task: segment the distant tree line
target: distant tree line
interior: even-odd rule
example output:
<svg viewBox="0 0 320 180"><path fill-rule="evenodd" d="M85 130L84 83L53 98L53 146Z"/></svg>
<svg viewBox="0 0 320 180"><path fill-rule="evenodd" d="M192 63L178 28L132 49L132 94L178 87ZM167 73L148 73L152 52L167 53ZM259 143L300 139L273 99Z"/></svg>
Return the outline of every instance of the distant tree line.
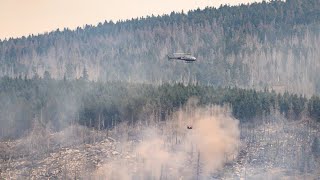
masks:
<svg viewBox="0 0 320 180"><path fill-rule="evenodd" d="M316 73L320 71L318 57L320 52L318 44L320 40L320 0L273 0L271 1L235 6L223 5L218 8L208 7L202 10L198 9L187 12L173 12L168 15L140 17L129 20L115 22L109 21L101 22L96 26L88 25L72 30L66 28L39 35L32 35L15 39L12 38L0 41L0 76L18 77L20 75L31 78L36 74L42 75L48 70L53 78L64 79L75 79L81 76L83 69L87 70L89 80L97 80L112 81L116 80L160 83L165 82L180 82L187 83L196 81L202 84L207 84L218 86L257 87L261 89L279 84L294 92L308 93L312 94L316 92L320 93L320 79ZM166 58L168 54L181 51L190 52L198 58L198 63L186 65L179 63L168 62Z"/></svg>
<svg viewBox="0 0 320 180"><path fill-rule="evenodd" d="M4 77L0 79L0 132L1 137L12 136L20 136L32 128L35 121L45 127L51 128L57 131L73 123L78 123L90 127L101 129L112 128L117 124L121 122L126 122L133 124L139 121L148 121L152 118L160 121L164 120L174 112L185 105L188 100L192 97L197 97L200 105L214 104L221 105L227 104L232 107L233 115L242 122L246 122L261 121L261 117L266 116L277 110L288 118L298 119L304 116L320 121L320 100L318 96L314 96L309 99L300 95L287 93L279 94L267 90L263 91L249 90L234 88L216 88L211 86L174 84L163 84L158 86L147 84L135 84L124 82L92 82L84 79L72 80L56 80L49 78L37 78L29 79L21 77L15 78Z"/></svg>

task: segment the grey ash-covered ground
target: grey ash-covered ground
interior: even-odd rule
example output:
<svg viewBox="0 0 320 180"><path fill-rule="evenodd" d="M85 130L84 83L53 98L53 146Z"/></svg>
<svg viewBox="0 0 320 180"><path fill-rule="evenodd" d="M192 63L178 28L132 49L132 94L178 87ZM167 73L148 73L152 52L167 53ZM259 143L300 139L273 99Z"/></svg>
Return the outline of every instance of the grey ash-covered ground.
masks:
<svg viewBox="0 0 320 180"><path fill-rule="evenodd" d="M320 175L320 162L317 158L312 150L312 145L314 142L315 137L319 137L319 126L314 122L308 120L290 121L284 118L278 117L270 117L264 120L262 124L258 125L252 125L251 123L243 124L241 127L241 144L238 156L232 161L226 164L224 168L213 176L219 179L319 179Z"/></svg>
<svg viewBox="0 0 320 180"><path fill-rule="evenodd" d="M93 179L106 178L106 174L100 175L108 170L109 166L116 162L120 162L120 166L124 166L123 164L132 171L136 171L139 164L144 162L132 153L140 138L133 130L127 132L119 130L108 131L98 131L92 130L79 126L72 126L59 133L51 133L48 129L42 128L36 128L25 137L14 141L1 141L0 146L0 179ZM312 151L312 147L315 137L319 137L319 126L315 123L308 120L290 121L279 116L275 116L264 119L261 124L244 123L240 125L240 136L241 142L238 148L238 153L220 169L208 176L201 175L201 171L196 169L197 162L195 162L185 165L185 170L189 166L195 166L191 168L195 175L191 177L180 176L181 179L191 179L195 178L204 179L317 179L320 174L320 162ZM167 167L168 173L163 174L162 169L158 178L163 179L170 179L170 167ZM147 176L137 175L132 179L147 179L152 177L152 173ZM119 139L126 139L124 145ZM197 157L192 160L197 161ZM161 165L161 169L166 168ZM128 179L124 175L123 179Z"/></svg>

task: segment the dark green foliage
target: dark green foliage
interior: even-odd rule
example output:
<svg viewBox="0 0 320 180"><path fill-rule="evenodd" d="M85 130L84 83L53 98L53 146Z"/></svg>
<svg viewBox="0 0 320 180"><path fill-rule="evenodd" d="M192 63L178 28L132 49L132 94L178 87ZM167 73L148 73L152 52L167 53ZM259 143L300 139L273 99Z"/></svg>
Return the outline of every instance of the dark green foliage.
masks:
<svg viewBox="0 0 320 180"><path fill-rule="evenodd" d="M317 96L312 96L308 103L308 111L310 116L315 119L319 122L320 122L320 98Z"/></svg>
<svg viewBox="0 0 320 180"><path fill-rule="evenodd" d="M276 102L279 102L279 110L288 117L291 111L296 118L300 117L305 105L307 99L296 95L285 94L276 96L275 92L248 90L236 88L215 88L210 86L174 84L165 84L158 86L143 84L133 84L122 82L108 82L104 83L79 80L61 80L34 78L29 80L20 78L11 78L5 77L0 79L0 119L0 131L1 137L6 136L19 136L31 128L34 121L38 121L43 125L49 124L55 130L59 130L73 123L77 123L99 129L112 128L118 123L124 121L134 124L137 121L147 121L152 117L156 116L160 120L164 120L173 112L184 106L190 97L195 97L199 99L199 105L215 104L220 105L226 104L231 105L233 111L233 115L242 122L247 121L260 121L261 117L269 115L276 107ZM308 110L311 117L319 120L320 114L320 98L315 96L308 101Z"/></svg>
<svg viewBox="0 0 320 180"><path fill-rule="evenodd" d="M286 116L287 118L289 115L289 111L291 107L289 106L291 105L290 102L290 96L288 92L285 92L282 97L279 93L278 97L280 112Z"/></svg>
<svg viewBox="0 0 320 180"><path fill-rule="evenodd" d="M288 118L300 118L302 112L306 109L306 105L307 99L301 95L299 96L296 94L290 94L287 92L286 92L281 96L279 93L278 98L278 102L280 110L280 112L286 116Z"/></svg>
<svg viewBox="0 0 320 180"><path fill-rule="evenodd" d="M295 94L296 95L291 95L292 109L295 117L298 118L299 118L302 112L302 111L306 109L305 105L307 101L307 99L301 95L300 94L300 98L299 96Z"/></svg>

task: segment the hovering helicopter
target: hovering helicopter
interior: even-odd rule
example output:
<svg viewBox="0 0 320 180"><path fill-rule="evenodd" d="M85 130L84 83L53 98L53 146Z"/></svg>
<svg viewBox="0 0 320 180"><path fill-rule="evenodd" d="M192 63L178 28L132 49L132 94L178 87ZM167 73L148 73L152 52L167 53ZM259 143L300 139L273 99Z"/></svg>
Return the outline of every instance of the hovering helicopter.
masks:
<svg viewBox="0 0 320 180"><path fill-rule="evenodd" d="M171 60L181 60L187 62L192 62L196 61L196 57L192 56L191 53L173 53L172 55L168 55L168 59Z"/></svg>

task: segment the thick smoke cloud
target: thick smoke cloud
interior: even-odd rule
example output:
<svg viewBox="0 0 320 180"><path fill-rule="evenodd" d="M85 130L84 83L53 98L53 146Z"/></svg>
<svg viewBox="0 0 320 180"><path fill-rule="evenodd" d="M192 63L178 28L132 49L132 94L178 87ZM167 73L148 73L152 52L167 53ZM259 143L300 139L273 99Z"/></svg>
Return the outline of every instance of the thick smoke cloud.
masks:
<svg viewBox="0 0 320 180"><path fill-rule="evenodd" d="M215 106L198 107L195 100L190 100L187 106L176 112L171 117L161 124L157 123L139 128L139 141L134 143L132 141L122 142L121 155L97 170L95 174L97 178L118 179L148 179L152 178L163 179L189 179L204 178L209 176L223 166L226 161L237 154L237 149L240 142L239 136L238 121L231 116L228 108ZM192 129L187 129L187 126L192 126Z"/></svg>

